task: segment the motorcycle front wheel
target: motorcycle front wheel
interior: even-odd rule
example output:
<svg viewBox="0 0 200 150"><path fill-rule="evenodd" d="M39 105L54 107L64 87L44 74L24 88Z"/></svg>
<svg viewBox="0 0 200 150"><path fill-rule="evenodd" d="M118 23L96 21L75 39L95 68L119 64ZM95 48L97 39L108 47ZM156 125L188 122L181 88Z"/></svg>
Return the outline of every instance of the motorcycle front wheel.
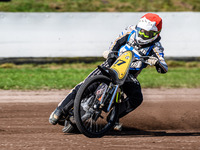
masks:
<svg viewBox="0 0 200 150"><path fill-rule="evenodd" d="M108 77L101 75L97 75L86 80L81 86L76 95L75 101L74 104L74 114L76 125L80 132L84 134L86 136L92 138L102 137L103 136L113 127L118 116L118 107L117 103L113 102L109 111L107 109L109 101L102 106L104 107L99 107L100 101L97 94L104 92L104 90L108 89L109 85L111 81Z"/></svg>

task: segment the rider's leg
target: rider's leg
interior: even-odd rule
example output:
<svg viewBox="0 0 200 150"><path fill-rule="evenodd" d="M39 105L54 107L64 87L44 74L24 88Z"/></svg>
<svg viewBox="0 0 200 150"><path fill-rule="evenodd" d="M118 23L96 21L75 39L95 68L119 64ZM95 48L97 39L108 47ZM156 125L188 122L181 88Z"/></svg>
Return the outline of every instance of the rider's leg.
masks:
<svg viewBox="0 0 200 150"><path fill-rule="evenodd" d="M141 91L141 87L138 81L133 81L135 82L125 82L125 84L123 86L124 93L127 95L127 98L126 98L121 110L120 109L119 118L121 118L130 112L134 110L140 105L141 105L141 104L143 100L143 96Z"/></svg>
<svg viewBox="0 0 200 150"><path fill-rule="evenodd" d="M74 100L76 96L76 94L81 85L84 81L83 81L74 88L71 91L66 97L64 100L59 103L57 108L52 112L49 118L49 122L54 125L57 124L59 119L63 116L64 116L68 115L69 111L73 106L74 104ZM93 76L101 74L101 71L100 70L96 68L93 72L91 72L85 80ZM110 66L108 62L106 61L100 65L105 66L107 67Z"/></svg>
<svg viewBox="0 0 200 150"><path fill-rule="evenodd" d="M122 125L119 121L119 119L123 117L129 113L134 110L141 104L143 100L143 96L142 94L140 85L138 81L136 80L133 82L125 82L123 86L123 90L124 92L127 96L127 97L123 103L121 103L119 113L119 117L115 124L114 129L114 130L121 131L122 129Z"/></svg>
<svg viewBox="0 0 200 150"><path fill-rule="evenodd" d="M58 121L62 116L66 116L71 108L73 107L74 101L76 94L82 83L78 84L75 88L73 88L63 101L61 101L58 105L58 106L51 114L49 118L49 122L54 125L58 123Z"/></svg>

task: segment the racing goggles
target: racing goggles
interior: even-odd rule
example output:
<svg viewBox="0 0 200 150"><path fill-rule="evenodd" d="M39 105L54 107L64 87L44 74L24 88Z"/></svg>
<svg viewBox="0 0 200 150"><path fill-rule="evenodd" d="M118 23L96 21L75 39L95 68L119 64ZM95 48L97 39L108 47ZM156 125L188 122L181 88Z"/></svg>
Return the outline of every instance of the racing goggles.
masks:
<svg viewBox="0 0 200 150"><path fill-rule="evenodd" d="M147 40L152 38L156 36L158 33L159 35L159 31L147 31L141 28L138 27L136 28L138 32L138 36L142 38L143 40Z"/></svg>

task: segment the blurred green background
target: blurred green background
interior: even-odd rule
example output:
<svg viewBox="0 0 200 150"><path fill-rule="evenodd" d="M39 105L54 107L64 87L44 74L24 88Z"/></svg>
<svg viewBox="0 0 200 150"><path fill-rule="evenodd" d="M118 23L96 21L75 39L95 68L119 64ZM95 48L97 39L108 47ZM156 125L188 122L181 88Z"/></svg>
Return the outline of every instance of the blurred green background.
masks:
<svg viewBox="0 0 200 150"><path fill-rule="evenodd" d="M150 11L157 12L170 11L200 11L200 0L12 0L9 2L1 2L0 5L0 11L11 12L143 12Z"/></svg>

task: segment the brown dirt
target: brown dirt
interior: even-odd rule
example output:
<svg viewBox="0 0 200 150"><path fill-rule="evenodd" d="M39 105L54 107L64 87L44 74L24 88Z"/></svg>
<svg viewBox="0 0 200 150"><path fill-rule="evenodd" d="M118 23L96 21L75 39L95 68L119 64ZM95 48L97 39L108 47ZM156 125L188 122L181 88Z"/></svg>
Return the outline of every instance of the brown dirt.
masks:
<svg viewBox="0 0 200 150"><path fill-rule="evenodd" d="M62 126L57 125L53 126L48 123L48 118L50 114L55 108L60 100L64 98L68 91L63 90L39 91L14 91L10 90L8 91L0 90L0 150L19 150L23 149L32 150L32 149L36 150L67 149L67 150L74 149L79 150L88 149L138 149L142 150L157 149L183 149L200 150L200 112L199 108L200 104L200 89L143 89L144 98L144 102L138 109L121 119L124 129L120 132L116 132L112 131L102 138L94 139L90 139L79 133L71 134L65 134L61 132Z"/></svg>

